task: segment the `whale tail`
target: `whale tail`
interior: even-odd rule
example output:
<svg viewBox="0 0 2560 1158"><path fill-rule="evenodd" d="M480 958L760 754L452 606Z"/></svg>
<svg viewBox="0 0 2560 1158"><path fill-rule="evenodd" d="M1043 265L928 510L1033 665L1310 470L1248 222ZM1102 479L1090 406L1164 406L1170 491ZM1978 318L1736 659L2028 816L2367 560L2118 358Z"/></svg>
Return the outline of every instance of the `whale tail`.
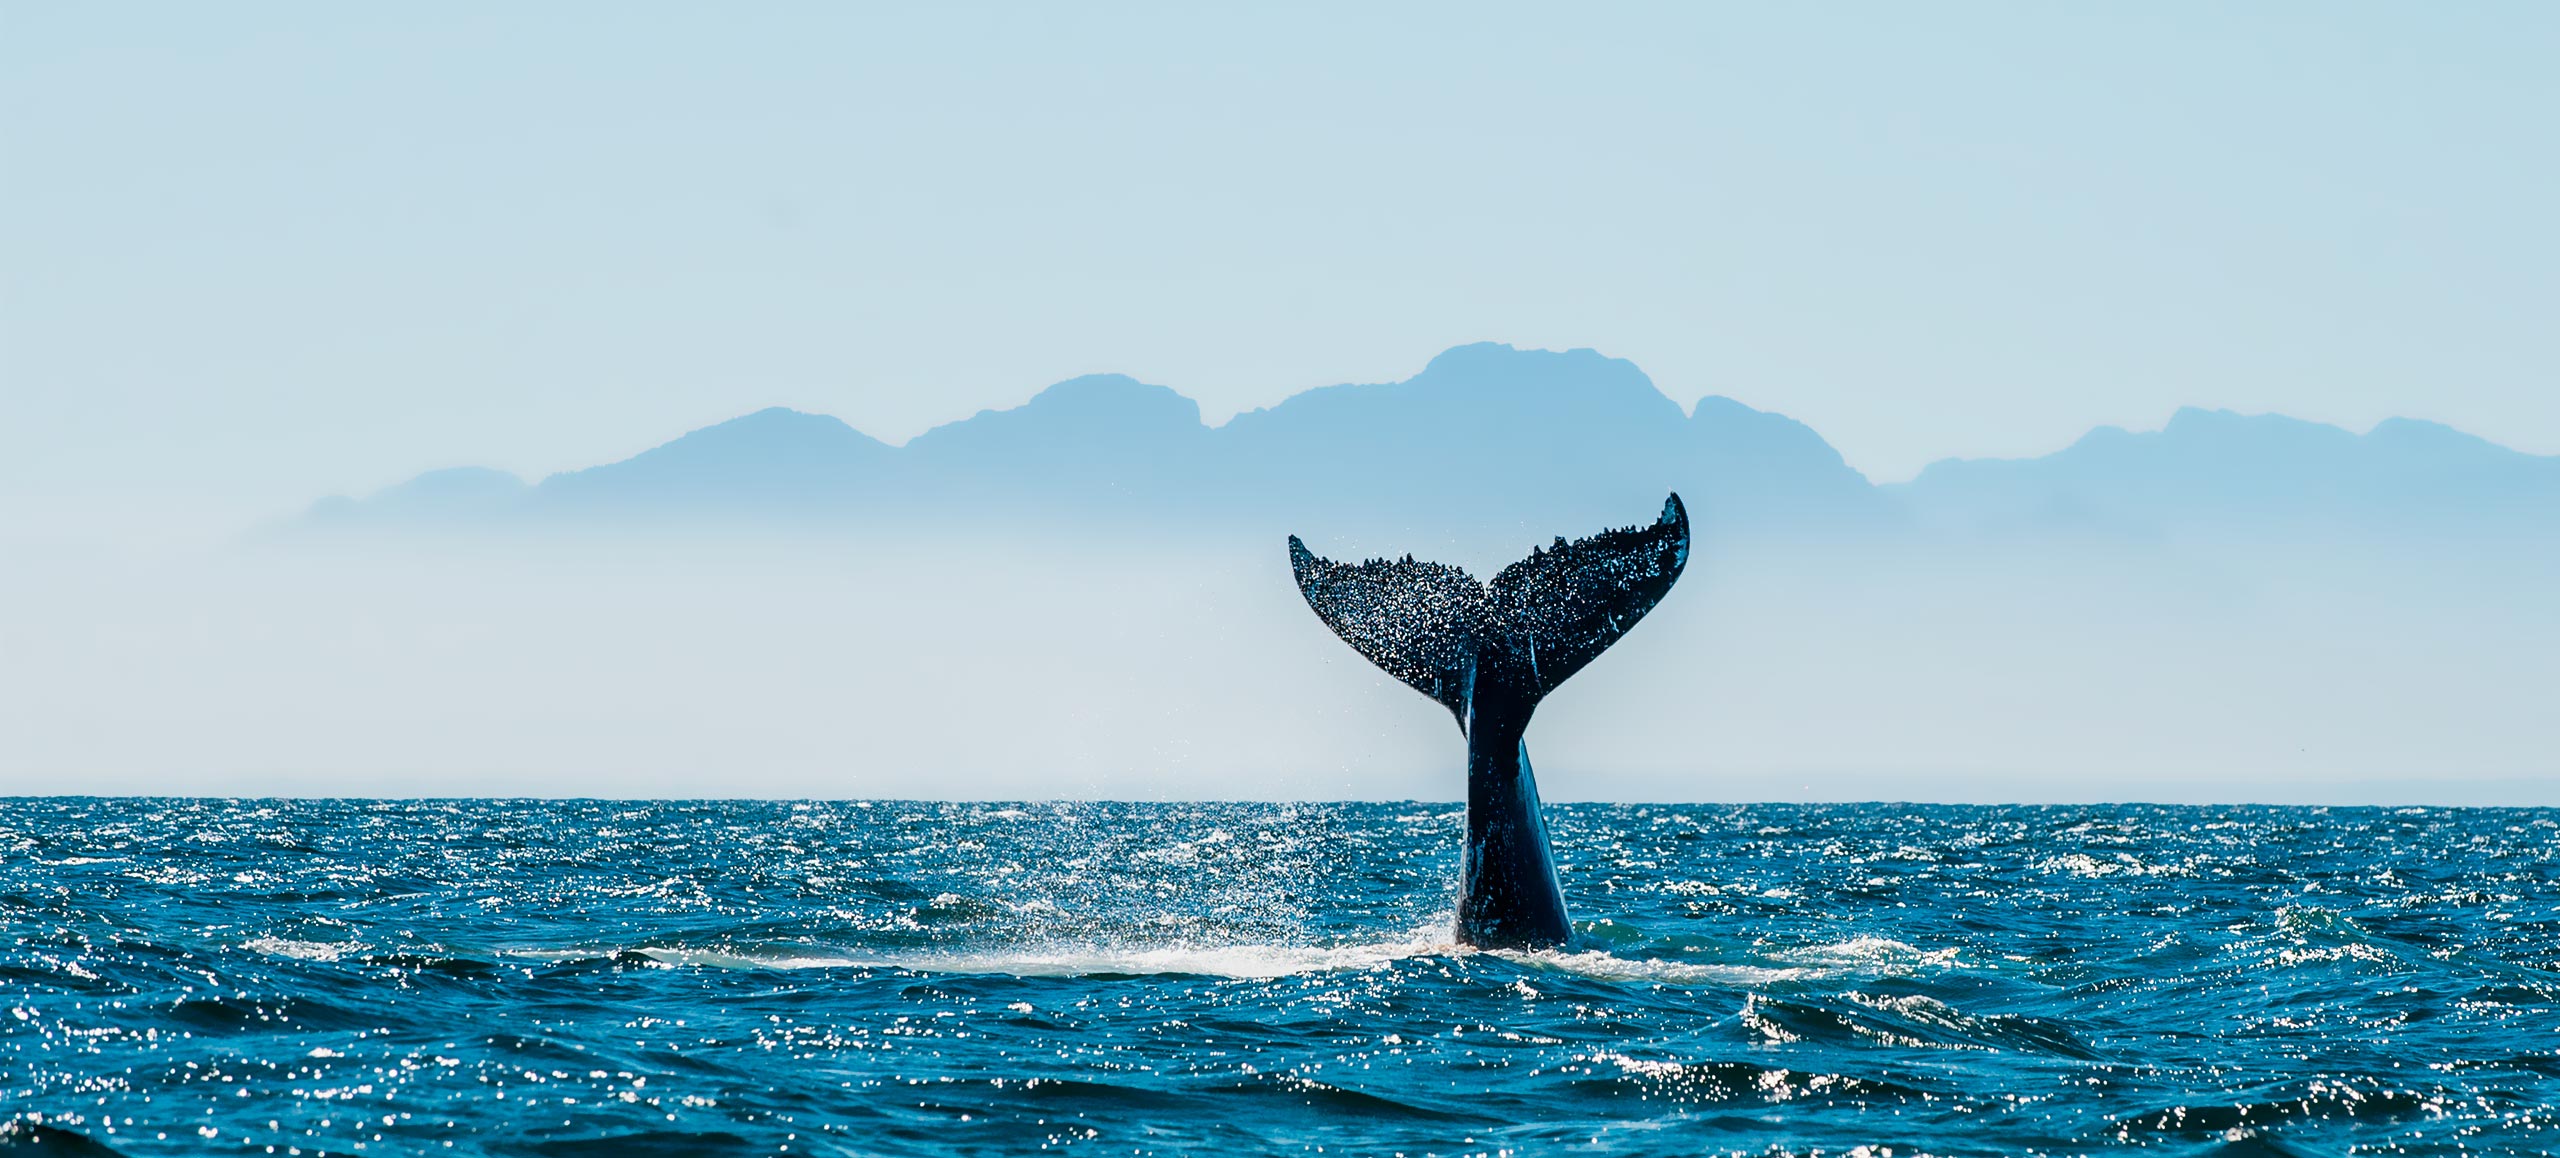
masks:
<svg viewBox="0 0 2560 1158"><path fill-rule="evenodd" d="M1687 562L1690 539L1687 516L1677 494L1670 495L1652 526L1622 528L1541 549L1482 584L1456 567L1401 558L1342 565L1313 555L1295 535L1289 541L1294 576L1309 606L1333 632L1376 665L1450 710L1468 741L1468 803L1456 935L1462 943L1491 948L1537 948L1565 944L1572 934L1522 734L1538 702L1626 633L1668 592Z"/></svg>
<svg viewBox="0 0 2560 1158"><path fill-rule="evenodd" d="M1653 525L1614 529L1571 542L1562 539L1505 568L1487 585L1457 567L1402 558L1341 564L1313 555L1294 534L1289 540L1293 571L1303 597L1328 628L1375 665L1449 709L1465 730L1478 683L1494 681L1526 708L1560 685L1632 628L1671 588L1686 564L1690 542L1689 520L1675 492Z"/></svg>

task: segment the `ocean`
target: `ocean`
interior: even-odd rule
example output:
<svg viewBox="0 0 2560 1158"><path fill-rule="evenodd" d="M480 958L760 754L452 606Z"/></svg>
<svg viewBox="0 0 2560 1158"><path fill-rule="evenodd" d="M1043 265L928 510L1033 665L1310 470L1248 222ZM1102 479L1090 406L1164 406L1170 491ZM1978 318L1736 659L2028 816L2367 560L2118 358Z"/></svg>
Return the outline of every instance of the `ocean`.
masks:
<svg viewBox="0 0 2560 1158"><path fill-rule="evenodd" d="M1331 804L221 800L0 799L0 1148L71 1154L848 1155L1071 1154L2529 1154L2560 1148L2560 811L2410 808L1565 805L1548 810L1578 935L1562 952L1474 953L1451 943L1461 809L1446 803Z"/></svg>

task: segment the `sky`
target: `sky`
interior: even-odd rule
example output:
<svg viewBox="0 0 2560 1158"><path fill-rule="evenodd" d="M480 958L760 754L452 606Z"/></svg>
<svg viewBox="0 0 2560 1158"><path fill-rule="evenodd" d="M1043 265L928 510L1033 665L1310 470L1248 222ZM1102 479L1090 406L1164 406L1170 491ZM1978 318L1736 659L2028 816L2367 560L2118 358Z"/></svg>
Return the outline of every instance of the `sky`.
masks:
<svg viewBox="0 0 2560 1158"><path fill-rule="evenodd" d="M686 430L775 403L834 415L893 442L1084 372L1121 371L1195 396L1212 422L1319 384L1400 379L1459 342L1593 348L1638 362L1678 402L1718 393L1807 421L1877 480L1903 479L1937 457L2042 454L2103 423L2154 428L2182 404L2280 412L2362 428L2391 414L2434 418L2531 452L2560 453L2560 221L2559 9L2537 4L1377 6L70 5L0 0L0 531L215 535L438 466L479 463L533 476L622 457Z"/></svg>

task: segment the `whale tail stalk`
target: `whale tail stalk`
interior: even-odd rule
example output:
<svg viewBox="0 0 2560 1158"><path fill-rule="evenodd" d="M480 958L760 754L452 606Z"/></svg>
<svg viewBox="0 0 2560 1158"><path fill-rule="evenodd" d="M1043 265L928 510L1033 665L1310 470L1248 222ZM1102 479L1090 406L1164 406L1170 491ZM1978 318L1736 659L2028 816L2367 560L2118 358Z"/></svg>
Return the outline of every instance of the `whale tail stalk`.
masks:
<svg viewBox="0 0 2560 1158"><path fill-rule="evenodd" d="M1686 511L1675 492L1651 526L1621 528L1536 550L1483 584L1455 566L1404 559L1342 564L1316 556L1294 535L1289 540L1293 571L1303 597L1327 627L1371 662L1450 710L1469 742L1469 829L1458 935L1466 943L1490 947L1535 947L1562 943L1570 935L1521 734L1538 702L1622 636L1667 594L1686 564L1691 536Z"/></svg>

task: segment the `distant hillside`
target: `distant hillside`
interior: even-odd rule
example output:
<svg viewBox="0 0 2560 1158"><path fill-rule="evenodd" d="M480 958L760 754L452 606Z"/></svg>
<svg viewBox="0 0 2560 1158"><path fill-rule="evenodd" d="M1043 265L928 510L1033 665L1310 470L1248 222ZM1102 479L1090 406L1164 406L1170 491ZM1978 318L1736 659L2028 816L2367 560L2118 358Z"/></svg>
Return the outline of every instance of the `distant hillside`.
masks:
<svg viewBox="0 0 2560 1158"><path fill-rule="evenodd" d="M552 476L524 496L524 506L538 511L571 512L606 510L658 515L694 511L719 512L848 500L864 491L895 454L892 448L831 417L770 408L691 433L623 461Z"/></svg>
<svg viewBox="0 0 2560 1158"><path fill-rule="evenodd" d="M1891 505L1814 432L1792 420L1712 397L1688 415L1632 364L1584 350L1559 353L1485 344L1451 349L1406 382L1316 388L1213 428L1202 424L1197 403L1167 388L1107 374L1059 382L1018 408L985 411L890 448L833 418L773 408L690 433L627 460L552 476L535 485L427 486L444 471L363 500L324 500L305 523L311 529L802 522L813 520L866 524L1091 520L1096 526L1267 535L1284 526L1343 535L1433 530L1526 540L1644 516L1675 488L1714 532L1793 531L1889 520Z"/></svg>
<svg viewBox="0 0 2560 1158"><path fill-rule="evenodd" d="M2279 416L2182 409L2157 433L2103 428L2041 459L1941 461L1907 484L1875 487L1807 426L1716 396L1685 412L1633 364L1585 350L1552 352L1481 343L1448 350L1405 382L1320 387L1209 428L1196 403L1168 388L1106 374L1063 381L1016 408L984 411L891 448L834 418L773 408L696 431L623 461L551 476L532 486L492 470L437 471L362 500L326 499L301 524L308 531L842 523L884 529L912 523L1076 527L1188 537L1309 531L1348 540L1528 541L1643 516L1668 489L1683 492L1709 538L2092 534L2136 536L2278 528L2320 534L2427 529L2493 533L2560 522L2560 459L2522 454L2433 423L2393 418L2366 435Z"/></svg>
<svg viewBox="0 0 2560 1158"><path fill-rule="evenodd" d="M2153 535L2200 532L2313 534L2494 531L2503 527L2560 525L2560 458L2526 455L2435 423L2394 417L2361 436L2333 426L2283 417L2184 408L2161 431L2137 433L2100 427L2062 451L2029 460L1942 460L1907 485L1888 488L1930 527L2002 534L2101 532Z"/></svg>

